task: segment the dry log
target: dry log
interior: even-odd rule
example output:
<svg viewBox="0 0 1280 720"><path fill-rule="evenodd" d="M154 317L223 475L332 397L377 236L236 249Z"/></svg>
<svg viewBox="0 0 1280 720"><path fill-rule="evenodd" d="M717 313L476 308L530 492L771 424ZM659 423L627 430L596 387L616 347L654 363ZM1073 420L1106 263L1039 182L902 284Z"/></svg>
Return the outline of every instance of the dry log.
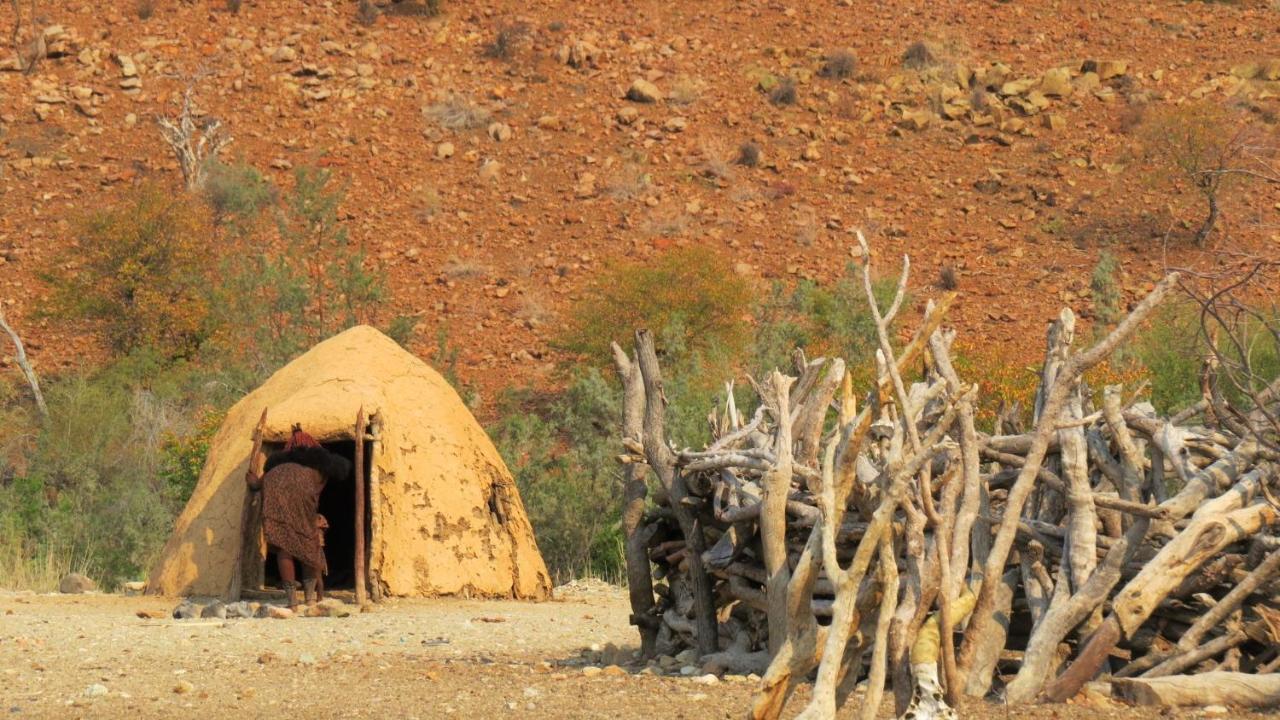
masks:
<svg viewBox="0 0 1280 720"><path fill-rule="evenodd" d="M1112 684L1113 695L1137 705L1174 707L1220 705L1244 708L1270 708L1280 704L1280 674L1257 675L1231 672L1208 672L1194 675L1181 675L1147 679L1113 679Z"/></svg>

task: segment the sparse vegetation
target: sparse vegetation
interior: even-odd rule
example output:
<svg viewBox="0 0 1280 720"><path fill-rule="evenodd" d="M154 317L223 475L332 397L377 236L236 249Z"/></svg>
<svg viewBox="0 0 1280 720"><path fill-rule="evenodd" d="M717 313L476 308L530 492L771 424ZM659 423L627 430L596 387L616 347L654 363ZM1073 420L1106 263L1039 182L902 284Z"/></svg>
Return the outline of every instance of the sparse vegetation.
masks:
<svg viewBox="0 0 1280 720"><path fill-rule="evenodd" d="M525 23L514 23L502 26L498 31L492 41L485 46L484 53L487 58L506 60L512 59L517 51L519 46L527 37L529 29Z"/></svg>
<svg viewBox="0 0 1280 720"><path fill-rule="evenodd" d="M782 77L768 92L768 97L770 102L776 106L785 106L794 105L798 100L798 93L796 83L794 79L789 77Z"/></svg>
<svg viewBox="0 0 1280 720"><path fill-rule="evenodd" d="M762 152L759 146L752 142L746 142L739 146L738 154L735 162L740 165L753 168L758 166L761 160Z"/></svg>
<svg viewBox="0 0 1280 720"><path fill-rule="evenodd" d="M607 195L618 200L627 200L636 198L643 194L650 182L650 177L643 165L638 162L626 162L614 173L609 177L605 184L604 189Z"/></svg>
<svg viewBox="0 0 1280 720"><path fill-rule="evenodd" d="M946 265L941 268L939 274L938 286L942 289L948 291L955 290L958 286L958 279L955 267L950 265Z"/></svg>
<svg viewBox="0 0 1280 720"><path fill-rule="evenodd" d="M915 41L904 52L901 59L902 64L905 68L915 70L924 70L939 64L938 57L930 44L924 41Z"/></svg>
<svg viewBox="0 0 1280 720"><path fill-rule="evenodd" d="M131 194L119 205L92 213L78 225L79 248L58 258L44 276L54 289L52 311L62 316L89 320L97 324L114 350L123 353L137 347L152 348L169 360L192 356L207 336L208 303L204 293L209 258L216 255L208 210L158 185L148 185Z"/></svg>
<svg viewBox="0 0 1280 720"><path fill-rule="evenodd" d="M261 215L263 211L277 201L278 192L253 165L242 162L227 164L214 160L206 170L206 179L203 191L205 198L220 223L244 223Z"/></svg>
<svg viewBox="0 0 1280 720"><path fill-rule="evenodd" d="M428 117L445 129L454 130L469 130L486 126L491 118L492 113L463 96L451 93L442 100L427 107L424 111Z"/></svg>
<svg viewBox="0 0 1280 720"><path fill-rule="evenodd" d="M1194 234L1195 245L1203 246L1216 227L1222 214L1222 204L1234 190L1251 181L1280 184L1280 166L1276 166L1277 143L1253 126L1245 115L1207 101L1178 106L1163 106L1149 110L1143 123L1142 142L1146 160L1157 177L1173 174L1192 188L1205 204L1206 212Z"/></svg>
<svg viewBox="0 0 1280 720"><path fill-rule="evenodd" d="M667 94L668 103L676 105L690 105L697 101L703 90L704 84L692 78L682 76L673 82Z"/></svg>
<svg viewBox="0 0 1280 720"><path fill-rule="evenodd" d="M855 54L848 50L838 50L827 56L819 72L820 76L833 79L847 79L853 77L857 67L857 62Z"/></svg>
<svg viewBox="0 0 1280 720"><path fill-rule="evenodd" d="M359 0L357 7L355 16L358 23L366 27L374 25L381 13L377 6L370 0Z"/></svg>
<svg viewBox="0 0 1280 720"><path fill-rule="evenodd" d="M413 17L437 17L443 12L443 0L426 0L422 1L410 0L397 0L386 7L383 12L390 16Z"/></svg>
<svg viewBox="0 0 1280 720"><path fill-rule="evenodd" d="M1121 319L1123 312L1120 302L1121 298L1116 274L1120 267L1117 258L1109 252L1103 250L1091 275L1090 284L1094 307L1094 312L1098 322L1104 327L1113 325Z"/></svg>

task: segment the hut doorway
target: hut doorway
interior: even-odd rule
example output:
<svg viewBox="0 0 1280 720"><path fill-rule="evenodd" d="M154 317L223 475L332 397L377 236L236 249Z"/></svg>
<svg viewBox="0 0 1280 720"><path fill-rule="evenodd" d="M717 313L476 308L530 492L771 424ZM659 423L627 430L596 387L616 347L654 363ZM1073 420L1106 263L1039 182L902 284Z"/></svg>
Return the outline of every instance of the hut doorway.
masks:
<svg viewBox="0 0 1280 720"><path fill-rule="evenodd" d="M353 590L355 586L356 525L355 520L355 441L344 440L321 444L324 448L345 458L353 464L353 474L340 483L329 482L321 493L318 512L326 518L329 527L325 534L325 553L328 570L323 582L326 590ZM262 589L267 590L280 588L280 581L275 553L267 547L261 566ZM370 547L369 530L371 523L370 483L363 482L365 520L363 524L366 537L365 548ZM368 479L372 463L373 442L366 438L363 450L363 467L358 469ZM269 455L282 449L283 443L263 443L263 452Z"/></svg>

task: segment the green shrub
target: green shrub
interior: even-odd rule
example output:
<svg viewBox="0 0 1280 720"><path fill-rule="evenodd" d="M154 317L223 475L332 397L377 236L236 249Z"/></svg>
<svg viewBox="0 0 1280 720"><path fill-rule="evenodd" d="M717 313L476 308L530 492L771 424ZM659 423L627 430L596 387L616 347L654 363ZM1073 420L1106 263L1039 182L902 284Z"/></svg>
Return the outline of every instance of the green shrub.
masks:
<svg viewBox="0 0 1280 720"><path fill-rule="evenodd" d="M161 439L166 433L185 432L187 414L176 399L160 397L148 390L123 386L107 373L91 377L79 376L54 381L46 392L51 416L38 434L28 471L0 489L0 525L21 545L26 564L46 558L73 559L77 565L92 568L107 586L142 576L167 536L176 511L187 498L170 491L162 480L159 466Z"/></svg>
<svg viewBox="0 0 1280 720"><path fill-rule="evenodd" d="M1115 324L1122 319L1121 301L1116 273L1120 266L1118 260L1109 252L1103 250L1092 273L1090 283L1096 318L1101 328L1106 328Z"/></svg>
<svg viewBox="0 0 1280 720"><path fill-rule="evenodd" d="M860 284L850 276L827 288L807 281L790 290L778 283L754 312L754 325L743 319L752 309L750 287L739 277L725 274L714 255L706 251L673 251L648 264L628 263L611 268L600 285L575 305L560 344L578 350L588 362L569 370L563 388L552 392L512 391L502 399L499 415L504 418L489 430L516 479L543 554L559 580L585 573L616 579L623 571L620 507L622 473L616 460L621 413L621 391L601 340L615 339L629 349L634 327L649 327L659 350L668 405L667 432L677 445L700 448L710 440L707 413L724 403L724 381L745 370L758 377L771 368L791 369L791 349L805 347L813 356L837 354L849 359L859 373L878 345ZM885 306L895 290L891 284L877 283L874 292ZM732 365L744 357L749 358L746 368ZM750 388L740 383L744 403Z"/></svg>
<svg viewBox="0 0 1280 720"><path fill-rule="evenodd" d="M241 226L259 217L263 211L275 204L277 200L277 191L252 165L242 162L226 164L215 159L209 164L203 189L204 197L219 221Z"/></svg>
<svg viewBox="0 0 1280 720"><path fill-rule="evenodd" d="M658 341L678 342L689 352L706 356L733 357L744 348L750 336L748 324L744 321L751 307L751 287L745 280L726 270L726 262L713 252L702 248L687 248L667 251L646 262L625 262L608 267L572 309L567 326L555 344L581 356L594 367L608 367L611 361L610 343L615 341L630 347L634 331L643 328L651 329ZM669 350L660 342L659 350L664 353Z"/></svg>
<svg viewBox="0 0 1280 720"><path fill-rule="evenodd" d="M1142 365L1149 373L1151 401L1161 413L1171 414L1201 400L1200 373L1209 348L1200 328L1200 307L1191 301L1170 302L1157 311L1146 327L1133 338L1125 349L1126 355ZM1244 352L1240 352L1220 332L1219 349L1228 361L1220 368L1218 385L1223 397L1237 407L1246 408L1252 405L1245 390L1259 391L1280 375L1280 348L1274 335L1256 319L1240 322L1233 334L1239 338ZM1252 369L1252 377L1231 370L1231 366L1240 366L1245 358Z"/></svg>
<svg viewBox="0 0 1280 720"><path fill-rule="evenodd" d="M93 320L100 326L114 350L122 352L141 346L152 347L168 358L190 357L208 334L206 291L210 258L217 255L206 208L155 184L134 191L122 204L92 213L78 225L76 247L59 255L43 275L55 291L47 312L56 316Z"/></svg>
<svg viewBox="0 0 1280 720"><path fill-rule="evenodd" d="M383 273L367 270L365 250L351 242L345 227L338 217L338 208L345 197L345 188L333 188L331 172L320 168L302 167L295 170L295 188L285 199L278 218L278 227L287 247L279 261L306 279L310 297L306 315L293 319L308 329L309 339L315 342L356 324L371 322L378 305L387 297Z"/></svg>

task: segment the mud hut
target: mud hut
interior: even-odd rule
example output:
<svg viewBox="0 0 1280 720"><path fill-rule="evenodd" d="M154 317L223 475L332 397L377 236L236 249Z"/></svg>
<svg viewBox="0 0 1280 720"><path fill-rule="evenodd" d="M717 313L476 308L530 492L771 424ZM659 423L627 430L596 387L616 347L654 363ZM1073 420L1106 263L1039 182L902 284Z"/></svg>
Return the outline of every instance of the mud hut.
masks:
<svg viewBox="0 0 1280 720"><path fill-rule="evenodd" d="M321 499L320 511L330 522L326 545L330 588L351 588L376 600L384 596L462 596L543 599L550 595L550 579L512 477L494 446L452 387L434 370L374 328L359 326L322 342L280 370L233 406L211 442L208 459L193 493L148 580L149 594L218 596L237 600L246 592L276 586L275 563L262 540L259 494L247 493L244 477L250 463L282 446L295 422L323 444L354 461L352 483L330 483ZM260 438L261 452L254 454L255 434Z"/></svg>

